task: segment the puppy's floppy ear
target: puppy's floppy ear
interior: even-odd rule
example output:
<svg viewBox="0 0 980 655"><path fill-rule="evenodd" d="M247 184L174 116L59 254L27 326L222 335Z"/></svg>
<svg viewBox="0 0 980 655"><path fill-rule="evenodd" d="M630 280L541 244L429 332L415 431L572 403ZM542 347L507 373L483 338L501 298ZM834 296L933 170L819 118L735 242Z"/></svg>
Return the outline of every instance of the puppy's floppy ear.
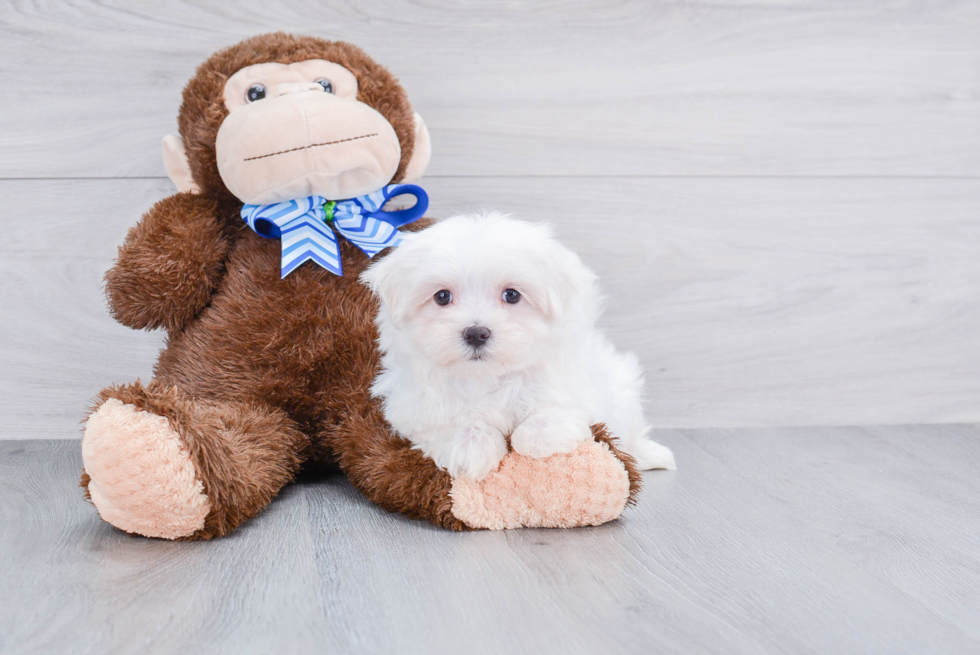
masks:
<svg viewBox="0 0 980 655"><path fill-rule="evenodd" d="M544 306L545 312L560 322L572 313L584 313L590 317L598 312L598 292L596 275L586 267L577 254L570 250L554 239L549 239L550 252L546 268L542 271Z"/></svg>
<svg viewBox="0 0 980 655"><path fill-rule="evenodd" d="M401 260L405 258L399 246L381 259L374 262L361 274L360 279L380 300L383 310L388 312L392 321L396 323L406 315L409 308L407 299L408 295L407 282L404 275Z"/></svg>
<svg viewBox="0 0 980 655"><path fill-rule="evenodd" d="M391 297L392 293L391 284L392 272L394 267L392 263L393 252L386 257L373 261L362 273L359 279L364 284L376 295L383 304L387 305Z"/></svg>

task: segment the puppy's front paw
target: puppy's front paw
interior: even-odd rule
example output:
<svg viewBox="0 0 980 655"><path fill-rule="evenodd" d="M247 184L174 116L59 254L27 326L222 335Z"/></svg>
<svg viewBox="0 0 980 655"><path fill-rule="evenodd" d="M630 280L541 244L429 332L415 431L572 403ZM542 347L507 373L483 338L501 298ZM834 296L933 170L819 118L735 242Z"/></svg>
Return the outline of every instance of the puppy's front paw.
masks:
<svg viewBox="0 0 980 655"><path fill-rule="evenodd" d="M432 456L435 463L449 472L452 477L464 477L477 481L481 480L498 468L500 462L507 453L506 440L498 430L481 423L457 431L438 448Z"/></svg>
<svg viewBox="0 0 980 655"><path fill-rule="evenodd" d="M534 458L544 458L557 453L571 453L581 442L593 440L592 433L587 417L577 410L570 408L541 409L531 413L514 431L511 436L511 446L515 452Z"/></svg>

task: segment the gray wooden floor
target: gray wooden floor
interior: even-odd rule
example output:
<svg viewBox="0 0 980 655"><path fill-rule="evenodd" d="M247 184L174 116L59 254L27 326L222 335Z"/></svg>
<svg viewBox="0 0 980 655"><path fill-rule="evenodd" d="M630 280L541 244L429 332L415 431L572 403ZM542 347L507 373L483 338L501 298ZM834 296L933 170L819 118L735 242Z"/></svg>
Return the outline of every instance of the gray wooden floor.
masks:
<svg viewBox="0 0 980 655"><path fill-rule="evenodd" d="M679 454L680 472L646 474L644 500L615 523L588 529L450 533L379 510L360 497L341 476L304 482L289 488L264 514L226 539L205 543L175 543L129 537L100 522L73 488L80 459L77 441L0 441L0 652L13 653L217 652L240 653L368 652L373 653L980 653L980 428L953 426L664 430L659 437Z"/></svg>
<svg viewBox="0 0 980 655"><path fill-rule="evenodd" d="M0 653L281 652L980 653L980 178L980 3L969 0L922 2L895 0L468 2L388 0L181 0L37 2L0 2L0 581ZM618 522L594 529L452 534L381 512L362 499L340 476L289 487L267 512L226 540L186 545L130 538L102 523L77 490L79 421L90 398L105 384L149 377L162 336L127 330L108 319L100 281L128 227L154 202L173 192L160 160L160 138L175 130L181 88L207 53L247 36L278 29L354 41L398 74L432 133L434 157L425 180L434 217L468 209L495 208L547 222L601 275L610 302L604 321L619 345L637 352L648 376L648 413L660 439L678 451L679 472L647 474L642 501Z"/></svg>

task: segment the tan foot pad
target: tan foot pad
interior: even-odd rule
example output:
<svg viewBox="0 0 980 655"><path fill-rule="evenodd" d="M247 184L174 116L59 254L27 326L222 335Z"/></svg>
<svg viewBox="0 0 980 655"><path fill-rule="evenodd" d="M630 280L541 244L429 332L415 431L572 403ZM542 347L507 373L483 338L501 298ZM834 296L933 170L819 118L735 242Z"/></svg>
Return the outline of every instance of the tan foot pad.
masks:
<svg viewBox="0 0 980 655"><path fill-rule="evenodd" d="M210 510L210 504L190 458L178 433L173 430L166 418L140 410L117 399L109 399L87 420L82 445L84 469L91 479L87 487L92 500L104 520L124 531L150 537L172 539L188 536L201 529Z"/></svg>
<svg viewBox="0 0 980 655"><path fill-rule="evenodd" d="M470 527L496 530L523 527L575 527L601 524L618 518L629 499L630 484L626 469L605 444L593 441L584 443L571 453L553 455L543 459L534 459L512 452L505 457L499 469L478 483L462 478L454 479L451 494L453 501L452 513Z"/></svg>

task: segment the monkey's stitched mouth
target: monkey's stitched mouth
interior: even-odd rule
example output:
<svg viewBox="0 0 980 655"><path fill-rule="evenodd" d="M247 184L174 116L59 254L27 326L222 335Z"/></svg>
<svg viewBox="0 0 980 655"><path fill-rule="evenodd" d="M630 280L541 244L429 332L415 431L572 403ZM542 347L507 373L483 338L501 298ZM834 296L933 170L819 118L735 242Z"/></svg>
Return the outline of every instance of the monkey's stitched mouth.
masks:
<svg viewBox="0 0 980 655"><path fill-rule="evenodd" d="M251 161L302 150L317 147L333 145L378 136L378 133L372 133L370 134L362 135L333 141L310 144L306 146L298 147L253 157L245 158L244 161Z"/></svg>

